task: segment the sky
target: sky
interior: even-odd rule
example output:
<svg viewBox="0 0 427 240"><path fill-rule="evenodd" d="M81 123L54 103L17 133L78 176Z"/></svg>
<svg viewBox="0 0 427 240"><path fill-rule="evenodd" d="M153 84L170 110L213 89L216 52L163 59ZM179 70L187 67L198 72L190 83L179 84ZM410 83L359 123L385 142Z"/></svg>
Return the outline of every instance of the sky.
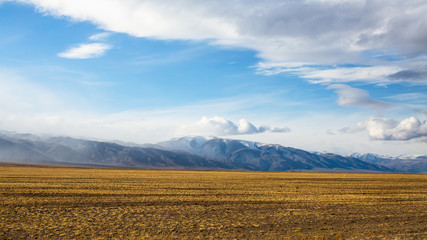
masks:
<svg viewBox="0 0 427 240"><path fill-rule="evenodd" d="M383 154L395 156L405 154L427 154L427 14L427 2L422 0L341 0L224 0L210 1L176 0L172 1L136 0L20 0L16 1L0 0L0 130L27 133L77 137L102 140L116 140L138 143L154 143L184 136L213 136L278 144L312 151L350 154L354 152Z"/></svg>

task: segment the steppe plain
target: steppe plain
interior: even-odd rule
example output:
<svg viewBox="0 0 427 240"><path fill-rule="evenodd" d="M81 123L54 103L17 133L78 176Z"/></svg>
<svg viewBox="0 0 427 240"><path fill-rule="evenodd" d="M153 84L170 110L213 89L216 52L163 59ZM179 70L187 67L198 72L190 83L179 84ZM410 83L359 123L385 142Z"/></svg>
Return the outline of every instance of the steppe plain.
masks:
<svg viewBox="0 0 427 240"><path fill-rule="evenodd" d="M393 174L321 173L279 172L156 170L91 168L50 167L2 165L0 169L0 239L279 239L427 239L427 175Z"/></svg>

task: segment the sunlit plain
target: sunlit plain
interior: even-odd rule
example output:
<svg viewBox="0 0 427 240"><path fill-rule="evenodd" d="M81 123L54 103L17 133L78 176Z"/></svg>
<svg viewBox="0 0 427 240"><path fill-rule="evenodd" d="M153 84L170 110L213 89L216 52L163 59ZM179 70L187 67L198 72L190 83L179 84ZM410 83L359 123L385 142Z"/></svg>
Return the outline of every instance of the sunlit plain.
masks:
<svg viewBox="0 0 427 240"><path fill-rule="evenodd" d="M326 238L330 239L349 238L427 239L427 175L331 173L256 172L110 169L11 166L0 166L0 239L33 239L40 238L63 239L140 239L202 239L225 238L249 239Z"/></svg>

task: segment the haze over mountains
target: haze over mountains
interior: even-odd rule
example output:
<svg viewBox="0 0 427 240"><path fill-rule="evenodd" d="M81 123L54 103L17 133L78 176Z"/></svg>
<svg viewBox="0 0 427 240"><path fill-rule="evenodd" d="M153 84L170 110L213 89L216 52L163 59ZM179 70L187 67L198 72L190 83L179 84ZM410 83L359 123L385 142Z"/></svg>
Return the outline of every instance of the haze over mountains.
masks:
<svg viewBox="0 0 427 240"><path fill-rule="evenodd" d="M374 154L369 153L365 154L358 154L356 153L351 155L361 160L385 166L389 168L399 172L412 173L427 173L427 156L404 156L394 157L382 156Z"/></svg>
<svg viewBox="0 0 427 240"><path fill-rule="evenodd" d="M264 144L247 141L217 138L189 137L174 139L154 145L143 145L94 141L64 137L42 137L29 134L4 133L0 135L0 161L5 162L64 165L69 166L87 166L139 168L174 169L242 170L263 171L308 171L331 172L390 172L427 173L427 156L422 156L410 159L385 158L371 154L355 154L351 156L343 156L331 153L321 154L312 153L302 150L274 144Z"/></svg>

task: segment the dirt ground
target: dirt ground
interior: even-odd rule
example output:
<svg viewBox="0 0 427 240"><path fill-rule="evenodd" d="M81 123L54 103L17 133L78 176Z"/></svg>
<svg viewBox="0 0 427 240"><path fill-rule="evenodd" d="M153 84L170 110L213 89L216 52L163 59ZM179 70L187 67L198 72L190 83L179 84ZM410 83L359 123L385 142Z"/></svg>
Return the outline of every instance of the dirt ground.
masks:
<svg viewBox="0 0 427 240"><path fill-rule="evenodd" d="M257 172L156 170L102 169L21 166L0 166L0 239L187 239L427 239L427 175L382 174L324 173Z"/></svg>

